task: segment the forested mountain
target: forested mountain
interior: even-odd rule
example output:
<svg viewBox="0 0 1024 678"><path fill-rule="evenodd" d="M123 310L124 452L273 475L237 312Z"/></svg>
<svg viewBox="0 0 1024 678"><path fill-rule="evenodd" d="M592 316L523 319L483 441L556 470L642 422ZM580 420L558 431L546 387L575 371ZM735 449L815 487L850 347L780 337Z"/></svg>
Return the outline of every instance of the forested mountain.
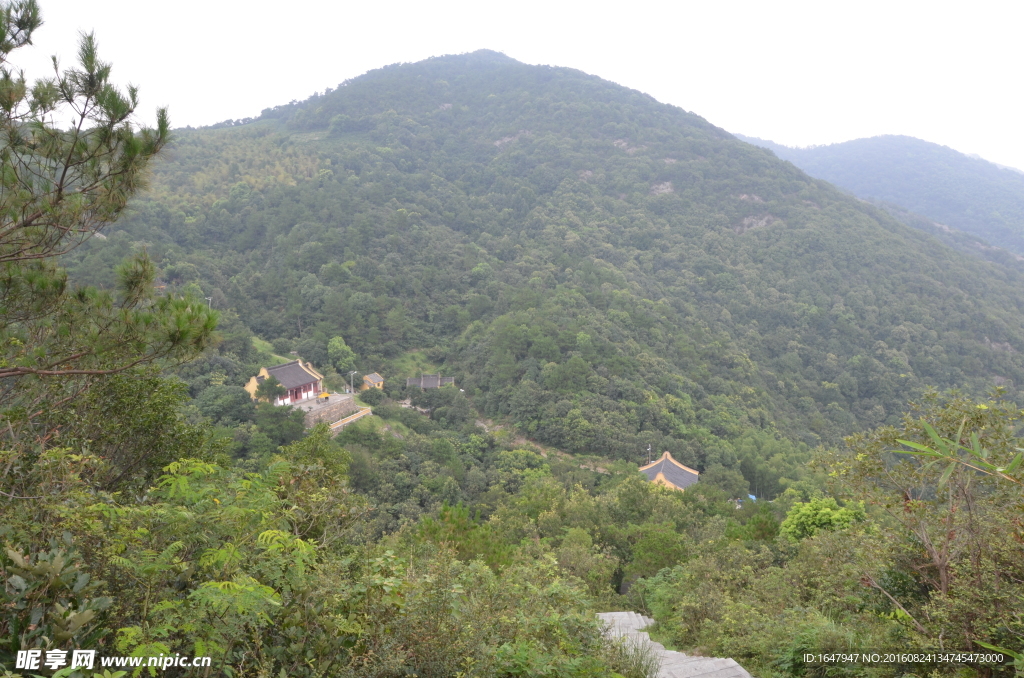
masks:
<svg viewBox="0 0 1024 678"><path fill-rule="evenodd" d="M356 351L361 368L397 375L389 361L418 348L456 380L481 413L510 420L531 438L566 449L637 459L649 443L700 469L738 464L732 442L746 436L783 436L812 444L895 419L910 395L926 386L1017 389L1024 381L1020 272L968 259L689 113L573 70L528 66L496 53L480 52L379 69L304 102L268 110L257 121L214 129L180 130L169 160L159 166L149 197L136 203L135 215L78 253L71 272L88 282L103 282L96 272L144 242L171 285L197 281L216 308L235 310L250 330L267 340L290 339L302 357L327 366L327 340L338 334Z"/></svg>
<svg viewBox="0 0 1024 678"><path fill-rule="evenodd" d="M1024 653L1020 401L1024 374L1021 273L1017 267L981 262L686 112L574 70L529 66L489 51L387 67L253 119L194 130L132 132L133 101L119 99L86 35L79 69L67 78L71 106L100 100L108 125L76 135L49 127L54 87L15 88L0 130L31 163L0 158L0 202L45 207L0 210L0 326L5 354L0 377L0 536L0 671L77 648L134 659L212 657L209 674L333 678L466 677L655 678L637 649L608 642L593 612L631 608L655 616L657 638L695 655L732 657L762 678L832 675L1009 676L1009 652L999 661L827 667L806 664L807 653L1002 648ZM384 374L385 386L357 396L374 411L334 436L325 423L306 430L302 411L272 405L272 380L262 383L255 403L241 386L261 367L292 355L312 361L336 390L354 370ZM666 450L701 474L683 493L648 482L635 462ZM31 1L0 7L1 56L28 40L39 13ZM53 191L35 179L41 158L52 177L91 171L93 193ZM440 371L457 386L427 390L405 386L404 377ZM124 207L153 155L151 188ZM67 667L68 678L101 674Z"/></svg>
<svg viewBox="0 0 1024 678"><path fill-rule="evenodd" d="M828 181L868 200L890 202L949 227L961 230L1024 256L1024 174L940 145L902 135L887 135L807 148L790 148L769 141L737 135L741 139L771 150L780 158L791 162L812 176Z"/></svg>

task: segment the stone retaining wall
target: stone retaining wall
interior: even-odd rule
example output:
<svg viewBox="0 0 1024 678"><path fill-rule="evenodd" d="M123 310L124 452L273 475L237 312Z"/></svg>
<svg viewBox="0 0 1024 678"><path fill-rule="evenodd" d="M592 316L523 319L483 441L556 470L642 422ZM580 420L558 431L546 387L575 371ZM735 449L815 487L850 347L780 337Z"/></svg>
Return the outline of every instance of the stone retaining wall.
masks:
<svg viewBox="0 0 1024 678"><path fill-rule="evenodd" d="M359 408L351 396L332 395L330 399L326 405L318 407L306 413L305 418L305 426L310 429L317 424L323 422L331 424L358 410ZM338 402L330 402L335 400L336 398Z"/></svg>

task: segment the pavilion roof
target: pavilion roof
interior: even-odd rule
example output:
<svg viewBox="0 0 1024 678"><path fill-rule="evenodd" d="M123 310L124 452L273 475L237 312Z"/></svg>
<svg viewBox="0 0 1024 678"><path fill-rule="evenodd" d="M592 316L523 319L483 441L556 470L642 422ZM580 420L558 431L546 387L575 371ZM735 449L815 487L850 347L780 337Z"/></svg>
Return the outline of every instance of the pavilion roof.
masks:
<svg viewBox="0 0 1024 678"><path fill-rule="evenodd" d="M697 482L699 478L699 472L681 464L673 458L669 452L665 451L660 459L638 469L646 475L649 481L656 482L662 482L681 490Z"/></svg>
<svg viewBox="0 0 1024 678"><path fill-rule="evenodd" d="M322 377L304 366L301 360L296 360L287 363L267 368L267 373L275 378L287 389L295 388L318 381Z"/></svg>

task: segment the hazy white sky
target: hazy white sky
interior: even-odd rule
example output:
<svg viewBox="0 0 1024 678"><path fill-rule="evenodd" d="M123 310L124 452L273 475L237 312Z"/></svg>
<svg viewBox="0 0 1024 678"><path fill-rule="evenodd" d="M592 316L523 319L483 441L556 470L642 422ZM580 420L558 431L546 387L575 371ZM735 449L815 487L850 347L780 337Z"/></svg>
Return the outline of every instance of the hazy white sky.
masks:
<svg viewBox="0 0 1024 678"><path fill-rule="evenodd" d="M498 50L523 62L576 68L641 91L695 113L728 130L791 145L824 144L880 134L906 134L1024 169L1024 136L1021 132L1021 28L1024 24L1024 1L966 3L875 1L745 2L722 0L602 3L528 0L512 3L449 0L369 2L179 0L174 2L40 0L45 22L34 43L12 59L31 76L44 73L51 53L71 62L78 29L95 30L103 58L114 63L114 80L140 85L146 118L157 105L169 105L173 126L198 125L257 115L265 108L302 98L382 65L483 48Z"/></svg>

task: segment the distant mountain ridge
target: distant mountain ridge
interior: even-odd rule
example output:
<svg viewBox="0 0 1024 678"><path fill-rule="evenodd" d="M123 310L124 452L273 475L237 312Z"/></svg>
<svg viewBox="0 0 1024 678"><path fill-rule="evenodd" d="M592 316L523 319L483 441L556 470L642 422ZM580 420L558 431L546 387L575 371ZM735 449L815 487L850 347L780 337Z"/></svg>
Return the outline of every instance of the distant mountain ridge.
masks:
<svg viewBox="0 0 1024 678"><path fill-rule="evenodd" d="M1000 169L1007 170L1020 174L1024 175L1024 170L1018 169L1018 168L993 162L988 160L981 156L977 154L966 154L971 158L984 161L994 165Z"/></svg>
<svg viewBox="0 0 1024 678"><path fill-rule="evenodd" d="M828 181L864 199L892 203L940 223L976 236L1018 254L1024 254L1024 173L926 141L907 136L889 135L860 139L824 146L793 148L758 138L735 135L740 139L772 151L780 158L789 161L812 176Z"/></svg>

